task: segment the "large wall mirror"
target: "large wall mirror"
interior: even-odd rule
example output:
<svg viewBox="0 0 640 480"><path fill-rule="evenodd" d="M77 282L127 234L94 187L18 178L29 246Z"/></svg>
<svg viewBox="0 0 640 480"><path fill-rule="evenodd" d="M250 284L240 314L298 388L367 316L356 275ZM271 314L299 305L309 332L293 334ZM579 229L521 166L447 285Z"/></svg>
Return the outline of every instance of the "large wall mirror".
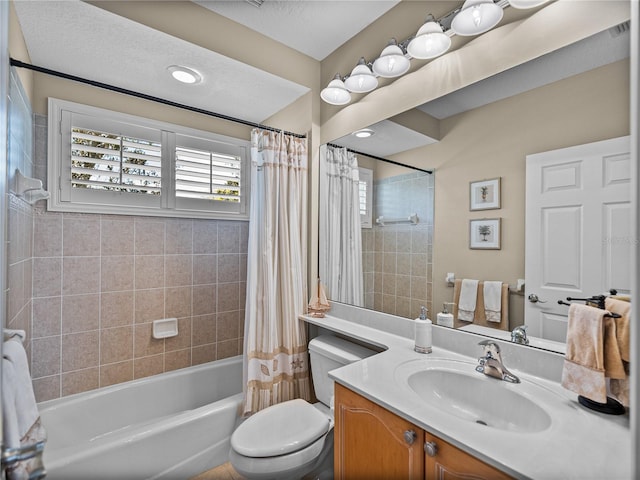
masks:
<svg viewBox="0 0 640 480"><path fill-rule="evenodd" d="M429 174L357 155L359 166L373 171L373 224L362 226L359 252L363 267L363 297L360 306L415 319L422 304L428 306L433 320L444 302L453 302L453 289L444 278L452 271L456 278L502 281L510 285L508 328L494 334L500 337L516 326L529 323L524 313L528 295L525 267L525 233L527 224L525 202L527 156L629 135L629 36L627 22L568 45L486 79L369 126L375 135L363 139L350 134L331 139L331 144L433 172ZM484 218L500 219L502 228L500 249L480 250L469 247L470 222ZM498 209L475 211L469 208L470 183L497 178L501 180L501 204ZM562 351L562 337L552 341L531 344ZM320 264L331 261L322 245L323 230L320 226ZM518 279L526 279L524 292L513 293ZM424 247L425 259L419 258L415 238ZM384 222L384 217L408 220L390 224ZM551 297L540 300L555 304L562 297ZM321 176L321 208L326 202ZM417 212L419 221L412 224L408 217ZM589 234L603 238L604 232L591 230ZM607 285L624 291L628 285ZM375 223L376 217L383 217L384 226ZM395 182L402 186L394 189L387 186ZM415 277L424 278L424 283L414 282ZM420 294L414 297L413 285Z"/></svg>

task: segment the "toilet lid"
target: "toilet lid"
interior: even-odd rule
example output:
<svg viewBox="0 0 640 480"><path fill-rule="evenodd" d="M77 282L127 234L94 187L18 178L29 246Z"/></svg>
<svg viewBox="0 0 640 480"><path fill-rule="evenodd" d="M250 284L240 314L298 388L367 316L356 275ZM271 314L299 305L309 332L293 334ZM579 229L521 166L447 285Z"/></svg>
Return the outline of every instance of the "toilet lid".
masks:
<svg viewBox="0 0 640 480"><path fill-rule="evenodd" d="M269 457L288 454L303 449L327 433L330 423L330 419L309 403L299 398L269 407L251 416L235 430L231 438L231 446L239 454L250 457Z"/></svg>

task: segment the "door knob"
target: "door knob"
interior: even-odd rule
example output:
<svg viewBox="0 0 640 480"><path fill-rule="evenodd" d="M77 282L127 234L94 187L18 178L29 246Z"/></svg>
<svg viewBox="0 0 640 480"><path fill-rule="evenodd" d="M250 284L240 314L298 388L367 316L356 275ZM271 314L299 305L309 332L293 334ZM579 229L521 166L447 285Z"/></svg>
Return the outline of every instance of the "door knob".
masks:
<svg viewBox="0 0 640 480"><path fill-rule="evenodd" d="M543 301L539 299L539 297L535 294L533 293L528 296L528 300L532 303L546 303L546 301Z"/></svg>

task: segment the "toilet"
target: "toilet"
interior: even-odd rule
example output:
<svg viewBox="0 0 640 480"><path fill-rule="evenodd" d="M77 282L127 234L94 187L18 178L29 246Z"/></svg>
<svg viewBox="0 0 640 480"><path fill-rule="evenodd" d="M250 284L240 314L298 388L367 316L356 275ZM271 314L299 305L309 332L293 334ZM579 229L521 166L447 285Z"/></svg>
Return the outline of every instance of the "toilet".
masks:
<svg viewBox="0 0 640 480"><path fill-rule="evenodd" d="M301 399L291 400L274 405L254 414L237 427L231 438L230 462L238 473L248 479L299 479L303 478L326 479L333 479L333 428L334 424L333 403L334 390L332 381L327 372L372 355L377 352L332 335L322 335L309 341L309 351L313 382L318 403L313 404Z"/></svg>

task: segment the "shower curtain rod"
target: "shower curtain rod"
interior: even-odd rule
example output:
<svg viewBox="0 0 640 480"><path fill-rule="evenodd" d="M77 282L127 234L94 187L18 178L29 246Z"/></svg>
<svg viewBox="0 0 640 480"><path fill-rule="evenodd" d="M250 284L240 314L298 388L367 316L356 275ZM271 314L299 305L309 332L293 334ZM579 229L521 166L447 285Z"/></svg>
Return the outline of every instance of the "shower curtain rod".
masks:
<svg viewBox="0 0 640 480"><path fill-rule="evenodd" d="M358 151L335 144L331 143L327 143L327 145L337 148L346 148L346 150L353 153L357 155L361 155L366 156L373 159L400 166L427 173L429 174L433 174L433 170L428 170L408 165L398 162L381 157Z"/></svg>
<svg viewBox="0 0 640 480"><path fill-rule="evenodd" d="M20 68L24 68L38 72L82 83L127 95L132 96L162 104L187 110L197 113L237 123L256 128L259 128L271 131L280 132L299 138L307 138L306 134L299 134L233 117L226 115L175 102L161 98L100 82L33 65L11 58L10 59L10 65Z"/></svg>

